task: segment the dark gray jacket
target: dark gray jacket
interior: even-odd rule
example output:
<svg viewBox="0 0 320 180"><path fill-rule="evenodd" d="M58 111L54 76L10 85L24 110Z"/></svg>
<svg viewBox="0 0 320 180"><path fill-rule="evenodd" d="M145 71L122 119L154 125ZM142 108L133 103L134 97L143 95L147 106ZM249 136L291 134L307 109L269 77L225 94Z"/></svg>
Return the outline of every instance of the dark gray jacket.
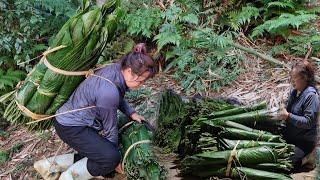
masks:
<svg viewBox="0 0 320 180"><path fill-rule="evenodd" d="M126 86L124 78L121 72L121 68L119 64L112 64L95 72L95 74L108 79L113 82L113 84L105 80L98 77L90 76L80 84L70 97L68 101L56 112L56 114L72 110L90 106L96 106L95 108L83 110L62 115L56 117L56 120L61 124L65 126L87 126L92 127L98 130L103 130L103 136L113 143L118 143L117 109L118 109L128 116L135 112L128 104L126 100L123 100L125 93L128 89Z"/></svg>
<svg viewBox="0 0 320 180"><path fill-rule="evenodd" d="M292 91L288 100L287 110L289 114L288 120L286 122L286 126L283 133L285 139L291 143L298 141L302 141L315 142L317 137L317 121L319 110L319 96L316 89L313 87L309 86L299 95L297 97L297 91L295 90Z"/></svg>

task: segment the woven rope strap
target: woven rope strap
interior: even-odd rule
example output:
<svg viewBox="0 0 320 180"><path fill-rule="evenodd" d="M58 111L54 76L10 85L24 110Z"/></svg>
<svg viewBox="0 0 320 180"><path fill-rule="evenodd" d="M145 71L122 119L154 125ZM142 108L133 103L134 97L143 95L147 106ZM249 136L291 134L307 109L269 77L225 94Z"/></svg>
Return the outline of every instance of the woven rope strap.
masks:
<svg viewBox="0 0 320 180"><path fill-rule="evenodd" d="M42 60L43 58L43 62L48 68L49 69L54 72L58 74L61 74L67 76L87 76L89 74L93 72L89 70L90 71L66 71L55 67L49 63L45 55L44 57L43 55Z"/></svg>
<svg viewBox="0 0 320 180"><path fill-rule="evenodd" d="M54 72L58 74L60 74L68 76L79 76L86 75L91 72L89 71L67 71L57 68L50 64L46 57L48 55L53 52L61 49L67 47L67 46L62 45L48 50L42 53L42 55L43 55L40 61L42 61L48 68L49 69Z"/></svg>
<svg viewBox="0 0 320 180"><path fill-rule="evenodd" d="M240 142L240 140L238 140L235 146L231 152L229 157L226 171L226 177L230 177L231 173L231 168L232 162L236 156L237 154L237 153L236 149L238 145Z"/></svg>
<svg viewBox="0 0 320 180"><path fill-rule="evenodd" d="M125 163L128 156L132 149L138 145L143 144L148 144L152 142L151 140L142 140L134 143L130 146L129 147L126 151L122 162L122 167L124 171L125 169Z"/></svg>
<svg viewBox="0 0 320 180"><path fill-rule="evenodd" d="M31 117L31 118L36 120L39 119L45 118L49 116L48 115L38 114L32 112L24 106L20 104L16 101L15 102L20 110L26 115L29 117Z"/></svg>
<svg viewBox="0 0 320 180"><path fill-rule="evenodd" d="M57 93L49 92L46 91L46 90L39 88L41 86L38 86L37 91L38 93L46 96L53 97L57 95Z"/></svg>
<svg viewBox="0 0 320 180"><path fill-rule="evenodd" d="M63 48L68 47L64 45L62 45L52 48L49 47L48 50L47 50L41 54L44 56L46 56L51 53L59 50Z"/></svg>
<svg viewBox="0 0 320 180"><path fill-rule="evenodd" d="M58 116L74 112L85 110L90 109L95 107L97 106L87 106L89 107L85 107L72 110L63 112L61 113L56 114L52 115L50 115L37 119L35 120L37 121L33 121L26 123L27 125L40 122L41 121L47 120Z"/></svg>
<svg viewBox="0 0 320 180"><path fill-rule="evenodd" d="M61 74L67 76L84 76L88 77L90 75L94 74L94 71L102 68L109 64L107 64L94 69L91 69L87 71L68 71L60 69L55 67L51 64L49 62L46 57L49 54L62 48L64 48L67 46L58 46L58 47L51 49L49 49L43 53L43 58L42 56L41 60L46 66L49 69L54 72L58 74Z"/></svg>

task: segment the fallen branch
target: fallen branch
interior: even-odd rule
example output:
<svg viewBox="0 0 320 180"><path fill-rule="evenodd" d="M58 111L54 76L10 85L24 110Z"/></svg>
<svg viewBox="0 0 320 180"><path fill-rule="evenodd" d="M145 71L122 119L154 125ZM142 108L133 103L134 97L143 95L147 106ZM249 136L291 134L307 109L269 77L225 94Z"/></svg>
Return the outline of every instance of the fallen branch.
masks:
<svg viewBox="0 0 320 180"><path fill-rule="evenodd" d="M256 50L252 48L248 48L237 43L231 42L230 41L230 45L241 50L253 55L254 55L269 62L273 64L279 65L286 68L291 69L291 67L287 64L279 60L267 55L261 53L256 51ZM320 83L320 78L319 76L315 76L315 78L316 82Z"/></svg>
<svg viewBox="0 0 320 180"><path fill-rule="evenodd" d="M281 65L281 66L286 68L291 69L291 67L283 62L282 62L279 60L272 57L258 52L254 49L252 48L248 48L241 45L240 44L231 42L230 45L232 45L234 47L251 54L261 58L270 62L274 64Z"/></svg>

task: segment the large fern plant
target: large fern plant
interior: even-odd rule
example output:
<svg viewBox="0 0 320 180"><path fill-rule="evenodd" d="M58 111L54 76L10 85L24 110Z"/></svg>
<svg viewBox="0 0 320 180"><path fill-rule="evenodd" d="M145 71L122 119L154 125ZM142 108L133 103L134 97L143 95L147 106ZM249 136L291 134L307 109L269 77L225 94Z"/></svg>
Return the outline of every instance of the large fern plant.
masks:
<svg viewBox="0 0 320 180"><path fill-rule="evenodd" d="M280 0L276 1L264 1L252 3L244 3L242 7L238 9L232 9L225 14L222 18L226 25L230 26L233 30L249 31L252 38L264 35L268 33L272 35L280 35L284 37L289 36L292 29L297 29L305 25L310 24L314 20L318 18L316 14L316 9L309 8L311 7L306 7L304 1L288 0Z"/></svg>

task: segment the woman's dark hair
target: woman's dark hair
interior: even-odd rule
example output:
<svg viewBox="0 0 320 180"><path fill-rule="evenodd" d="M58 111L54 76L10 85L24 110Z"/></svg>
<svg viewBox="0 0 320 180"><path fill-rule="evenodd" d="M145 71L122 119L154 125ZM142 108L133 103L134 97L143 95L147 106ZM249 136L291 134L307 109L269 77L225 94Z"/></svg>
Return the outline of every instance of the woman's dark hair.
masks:
<svg viewBox="0 0 320 180"><path fill-rule="evenodd" d="M147 53L146 48L144 43L139 43L133 48L132 52L129 53L122 57L119 62L121 66L121 69L124 69L131 68L134 74L141 75L146 72L147 72L151 73L149 77L153 77L156 73L157 71L157 67L153 60Z"/></svg>
<svg viewBox="0 0 320 180"><path fill-rule="evenodd" d="M315 77L315 66L311 63L308 61L299 61L293 66L292 70L295 70L298 74L301 77L305 80L306 80L308 86L313 86L314 88L316 84Z"/></svg>

